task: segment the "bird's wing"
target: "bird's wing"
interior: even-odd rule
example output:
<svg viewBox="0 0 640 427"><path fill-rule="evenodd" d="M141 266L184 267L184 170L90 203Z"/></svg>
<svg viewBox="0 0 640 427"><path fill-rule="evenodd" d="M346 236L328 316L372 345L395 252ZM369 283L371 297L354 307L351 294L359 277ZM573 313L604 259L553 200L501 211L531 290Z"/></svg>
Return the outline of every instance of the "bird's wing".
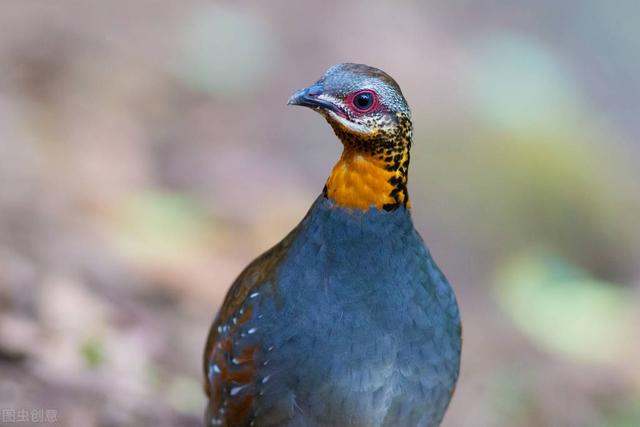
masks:
<svg viewBox="0 0 640 427"><path fill-rule="evenodd" d="M257 377L257 358L260 347L259 338L245 331L247 323L256 315L251 304L251 296L256 294L256 289L263 284L270 283L273 287L277 286L276 274L279 266L286 255L297 232L298 226L278 244L249 264L232 285L210 330L204 355L205 388L209 401L206 417L206 425L235 426L249 425L253 414L253 405L256 397L254 385Z"/></svg>

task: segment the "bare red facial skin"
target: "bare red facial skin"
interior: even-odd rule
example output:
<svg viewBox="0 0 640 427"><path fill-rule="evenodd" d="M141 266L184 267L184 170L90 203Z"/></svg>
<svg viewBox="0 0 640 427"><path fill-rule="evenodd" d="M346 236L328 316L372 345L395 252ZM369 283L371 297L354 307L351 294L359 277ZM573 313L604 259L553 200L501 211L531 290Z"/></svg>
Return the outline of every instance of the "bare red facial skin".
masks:
<svg viewBox="0 0 640 427"><path fill-rule="evenodd" d="M348 94L345 98L345 104L350 108L353 113L357 115L361 115L373 112L377 112L381 111L383 106L380 102L378 94L373 90L368 89L364 89ZM372 98L372 104L366 108L362 108L358 106L356 102L356 98L362 94L370 94Z"/></svg>

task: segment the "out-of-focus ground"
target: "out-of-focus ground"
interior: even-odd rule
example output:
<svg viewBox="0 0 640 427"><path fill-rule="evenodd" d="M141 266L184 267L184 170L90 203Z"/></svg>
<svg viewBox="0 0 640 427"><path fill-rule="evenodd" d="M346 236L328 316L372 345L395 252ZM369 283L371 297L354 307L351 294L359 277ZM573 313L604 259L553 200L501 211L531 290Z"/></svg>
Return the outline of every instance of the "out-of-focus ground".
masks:
<svg viewBox="0 0 640 427"><path fill-rule="evenodd" d="M311 111L285 107L288 96L338 61L363 62L385 69L399 81L415 115L415 135L410 184L416 225L457 292L464 322L464 350L461 379L444 427L636 427L640 425L640 35L638 2L476 1L317 2L259 1L15 1L0 4L0 393L1 425L42 425L40 415L65 426L199 426L205 401L201 389L201 353L208 328L228 286L247 262L280 239L299 221L319 192L340 148L329 127Z"/></svg>

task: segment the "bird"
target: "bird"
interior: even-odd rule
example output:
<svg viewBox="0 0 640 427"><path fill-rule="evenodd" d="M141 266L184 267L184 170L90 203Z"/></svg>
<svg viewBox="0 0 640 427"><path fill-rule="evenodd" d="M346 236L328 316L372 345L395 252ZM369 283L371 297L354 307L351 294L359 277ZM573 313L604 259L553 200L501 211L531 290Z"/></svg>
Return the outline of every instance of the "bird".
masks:
<svg viewBox="0 0 640 427"><path fill-rule="evenodd" d="M284 239L249 264L232 284L211 327L204 353L204 373L207 398L206 426L367 427L439 426L454 393L460 368L462 326L455 294L413 225L407 185L413 130L411 111L397 82L384 71L364 64L344 63L331 66L317 82L292 94L287 104L307 107L323 115L344 147L324 187L304 218Z"/></svg>

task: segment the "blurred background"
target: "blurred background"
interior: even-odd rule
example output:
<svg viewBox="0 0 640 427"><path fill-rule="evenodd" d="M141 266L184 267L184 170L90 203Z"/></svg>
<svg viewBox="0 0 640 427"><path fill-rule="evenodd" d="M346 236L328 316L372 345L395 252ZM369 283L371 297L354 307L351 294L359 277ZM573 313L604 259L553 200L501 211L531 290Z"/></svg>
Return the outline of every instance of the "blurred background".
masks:
<svg viewBox="0 0 640 427"><path fill-rule="evenodd" d="M399 82L414 112L415 134L410 181L415 223L458 294L464 325L463 365L457 392L443 425L447 427L638 427L640 423L640 125L640 6L637 1L446 1L328 2L163 0L55 1L20 0L0 4L0 408L4 410L47 410L63 426L199 426L205 401L201 386L201 355L208 328L229 285L247 262L282 238L300 220L320 190L342 148L319 115L285 105L291 92L316 80L328 66L338 62L362 62L384 69ZM31 416L19 425L43 424Z"/></svg>

